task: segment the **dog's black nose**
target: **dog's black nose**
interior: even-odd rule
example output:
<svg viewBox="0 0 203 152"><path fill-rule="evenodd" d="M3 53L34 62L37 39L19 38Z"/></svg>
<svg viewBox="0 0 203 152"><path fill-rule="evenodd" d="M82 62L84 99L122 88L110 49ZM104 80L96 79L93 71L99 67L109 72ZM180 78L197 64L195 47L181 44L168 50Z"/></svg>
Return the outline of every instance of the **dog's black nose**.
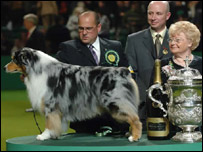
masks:
<svg viewBox="0 0 203 152"><path fill-rule="evenodd" d="M3 69L4 69L5 72L6 70L6 66L5 65Z"/></svg>

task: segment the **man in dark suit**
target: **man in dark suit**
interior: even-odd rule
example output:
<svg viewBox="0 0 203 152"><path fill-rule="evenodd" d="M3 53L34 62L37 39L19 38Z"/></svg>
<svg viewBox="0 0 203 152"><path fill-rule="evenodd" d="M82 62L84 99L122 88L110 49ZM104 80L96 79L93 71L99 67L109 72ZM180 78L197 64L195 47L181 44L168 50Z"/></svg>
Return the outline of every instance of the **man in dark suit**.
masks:
<svg viewBox="0 0 203 152"><path fill-rule="evenodd" d="M37 27L38 21L38 17L34 14L28 14L23 17L24 21L24 26L28 31L27 36L27 40L25 46L25 47L29 47L35 49L45 51L45 38L43 33L39 31L39 29Z"/></svg>
<svg viewBox="0 0 203 152"><path fill-rule="evenodd" d="M167 41L168 39L168 31L166 27L166 23L168 19L169 19L171 14L170 11L169 3L166 1L153 1L149 3L148 8L148 22L150 26L149 28L129 35L128 36L126 44L125 52L128 59L130 65L134 73L133 76L137 83L138 83L138 87L140 92L141 103L139 109L139 115L141 120L143 124L143 129L146 130L146 104L145 104L147 92L146 92L150 85L151 75L153 71L155 58L156 59L157 58L161 59L169 57L172 55L169 49L169 46ZM156 49L155 45L156 44L160 48ZM155 35L159 34L159 36Z"/></svg>
<svg viewBox="0 0 203 152"><path fill-rule="evenodd" d="M120 42L111 40L103 39L97 36L101 29L101 25L100 23L98 14L92 11L88 11L81 13L78 17L78 24L79 40L72 40L61 43L59 47L59 51L57 54L56 58L63 62L76 65L87 66L121 66L128 67L128 63L123 50ZM112 119L110 115L106 114L89 120L71 123L70 127L76 130L76 132L94 133L99 130L103 126L108 126L112 128L114 132L121 131L125 132L129 130L129 126L127 124L123 124L119 123Z"/></svg>
<svg viewBox="0 0 203 152"><path fill-rule="evenodd" d="M49 54L56 54L57 51L59 47L59 44L62 42L66 42L64 41L70 40L70 34L69 30L65 27L64 22L64 18L62 16L58 15L59 16L56 16L55 20L56 24L52 26L47 30L45 38L46 40L46 47L48 51Z"/></svg>

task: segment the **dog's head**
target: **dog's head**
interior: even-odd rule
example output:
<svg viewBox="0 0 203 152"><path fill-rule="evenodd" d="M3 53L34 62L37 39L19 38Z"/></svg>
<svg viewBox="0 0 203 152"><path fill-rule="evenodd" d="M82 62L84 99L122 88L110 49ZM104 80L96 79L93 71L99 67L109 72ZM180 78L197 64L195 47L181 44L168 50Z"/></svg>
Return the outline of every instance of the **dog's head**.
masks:
<svg viewBox="0 0 203 152"><path fill-rule="evenodd" d="M12 59L13 60L4 67L4 68L6 72L10 73L14 73L18 72L23 73L27 73L27 69L34 64L34 62L38 59L36 55L34 55L34 52L37 51L30 48L24 47L26 48L24 48L13 53L11 57Z"/></svg>

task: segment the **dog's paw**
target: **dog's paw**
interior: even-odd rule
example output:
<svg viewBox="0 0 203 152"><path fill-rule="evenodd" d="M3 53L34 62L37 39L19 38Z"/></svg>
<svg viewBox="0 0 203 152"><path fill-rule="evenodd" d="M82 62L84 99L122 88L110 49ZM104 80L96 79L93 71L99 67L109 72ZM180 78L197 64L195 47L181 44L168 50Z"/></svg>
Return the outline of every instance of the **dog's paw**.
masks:
<svg viewBox="0 0 203 152"><path fill-rule="evenodd" d="M46 139L48 138L46 138L42 135L38 135L36 138L37 140L41 140L42 141Z"/></svg>
<svg viewBox="0 0 203 152"><path fill-rule="evenodd" d="M130 142L138 141L141 137L140 136L132 137L134 136L129 136L128 139Z"/></svg>
<svg viewBox="0 0 203 152"><path fill-rule="evenodd" d="M130 142L133 142L134 140L132 136L129 136L128 139Z"/></svg>
<svg viewBox="0 0 203 152"><path fill-rule="evenodd" d="M52 138L51 137L50 132L47 128L44 132L36 137L37 140L43 140L41 141L48 139Z"/></svg>

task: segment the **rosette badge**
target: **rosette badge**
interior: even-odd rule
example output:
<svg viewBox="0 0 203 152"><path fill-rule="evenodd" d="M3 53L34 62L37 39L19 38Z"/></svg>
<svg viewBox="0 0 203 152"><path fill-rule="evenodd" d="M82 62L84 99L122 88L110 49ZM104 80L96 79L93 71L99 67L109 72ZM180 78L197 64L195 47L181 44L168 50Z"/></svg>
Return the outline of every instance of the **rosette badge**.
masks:
<svg viewBox="0 0 203 152"><path fill-rule="evenodd" d="M110 54L108 57L108 60L113 63L114 61L115 63L116 57L114 55Z"/></svg>
<svg viewBox="0 0 203 152"><path fill-rule="evenodd" d="M108 64L115 66L119 66L118 65L120 59L119 56L117 52L113 50L108 50L105 54L105 60L106 60Z"/></svg>
<svg viewBox="0 0 203 152"><path fill-rule="evenodd" d="M163 52L164 55L168 54L168 51L166 47L164 47Z"/></svg>

